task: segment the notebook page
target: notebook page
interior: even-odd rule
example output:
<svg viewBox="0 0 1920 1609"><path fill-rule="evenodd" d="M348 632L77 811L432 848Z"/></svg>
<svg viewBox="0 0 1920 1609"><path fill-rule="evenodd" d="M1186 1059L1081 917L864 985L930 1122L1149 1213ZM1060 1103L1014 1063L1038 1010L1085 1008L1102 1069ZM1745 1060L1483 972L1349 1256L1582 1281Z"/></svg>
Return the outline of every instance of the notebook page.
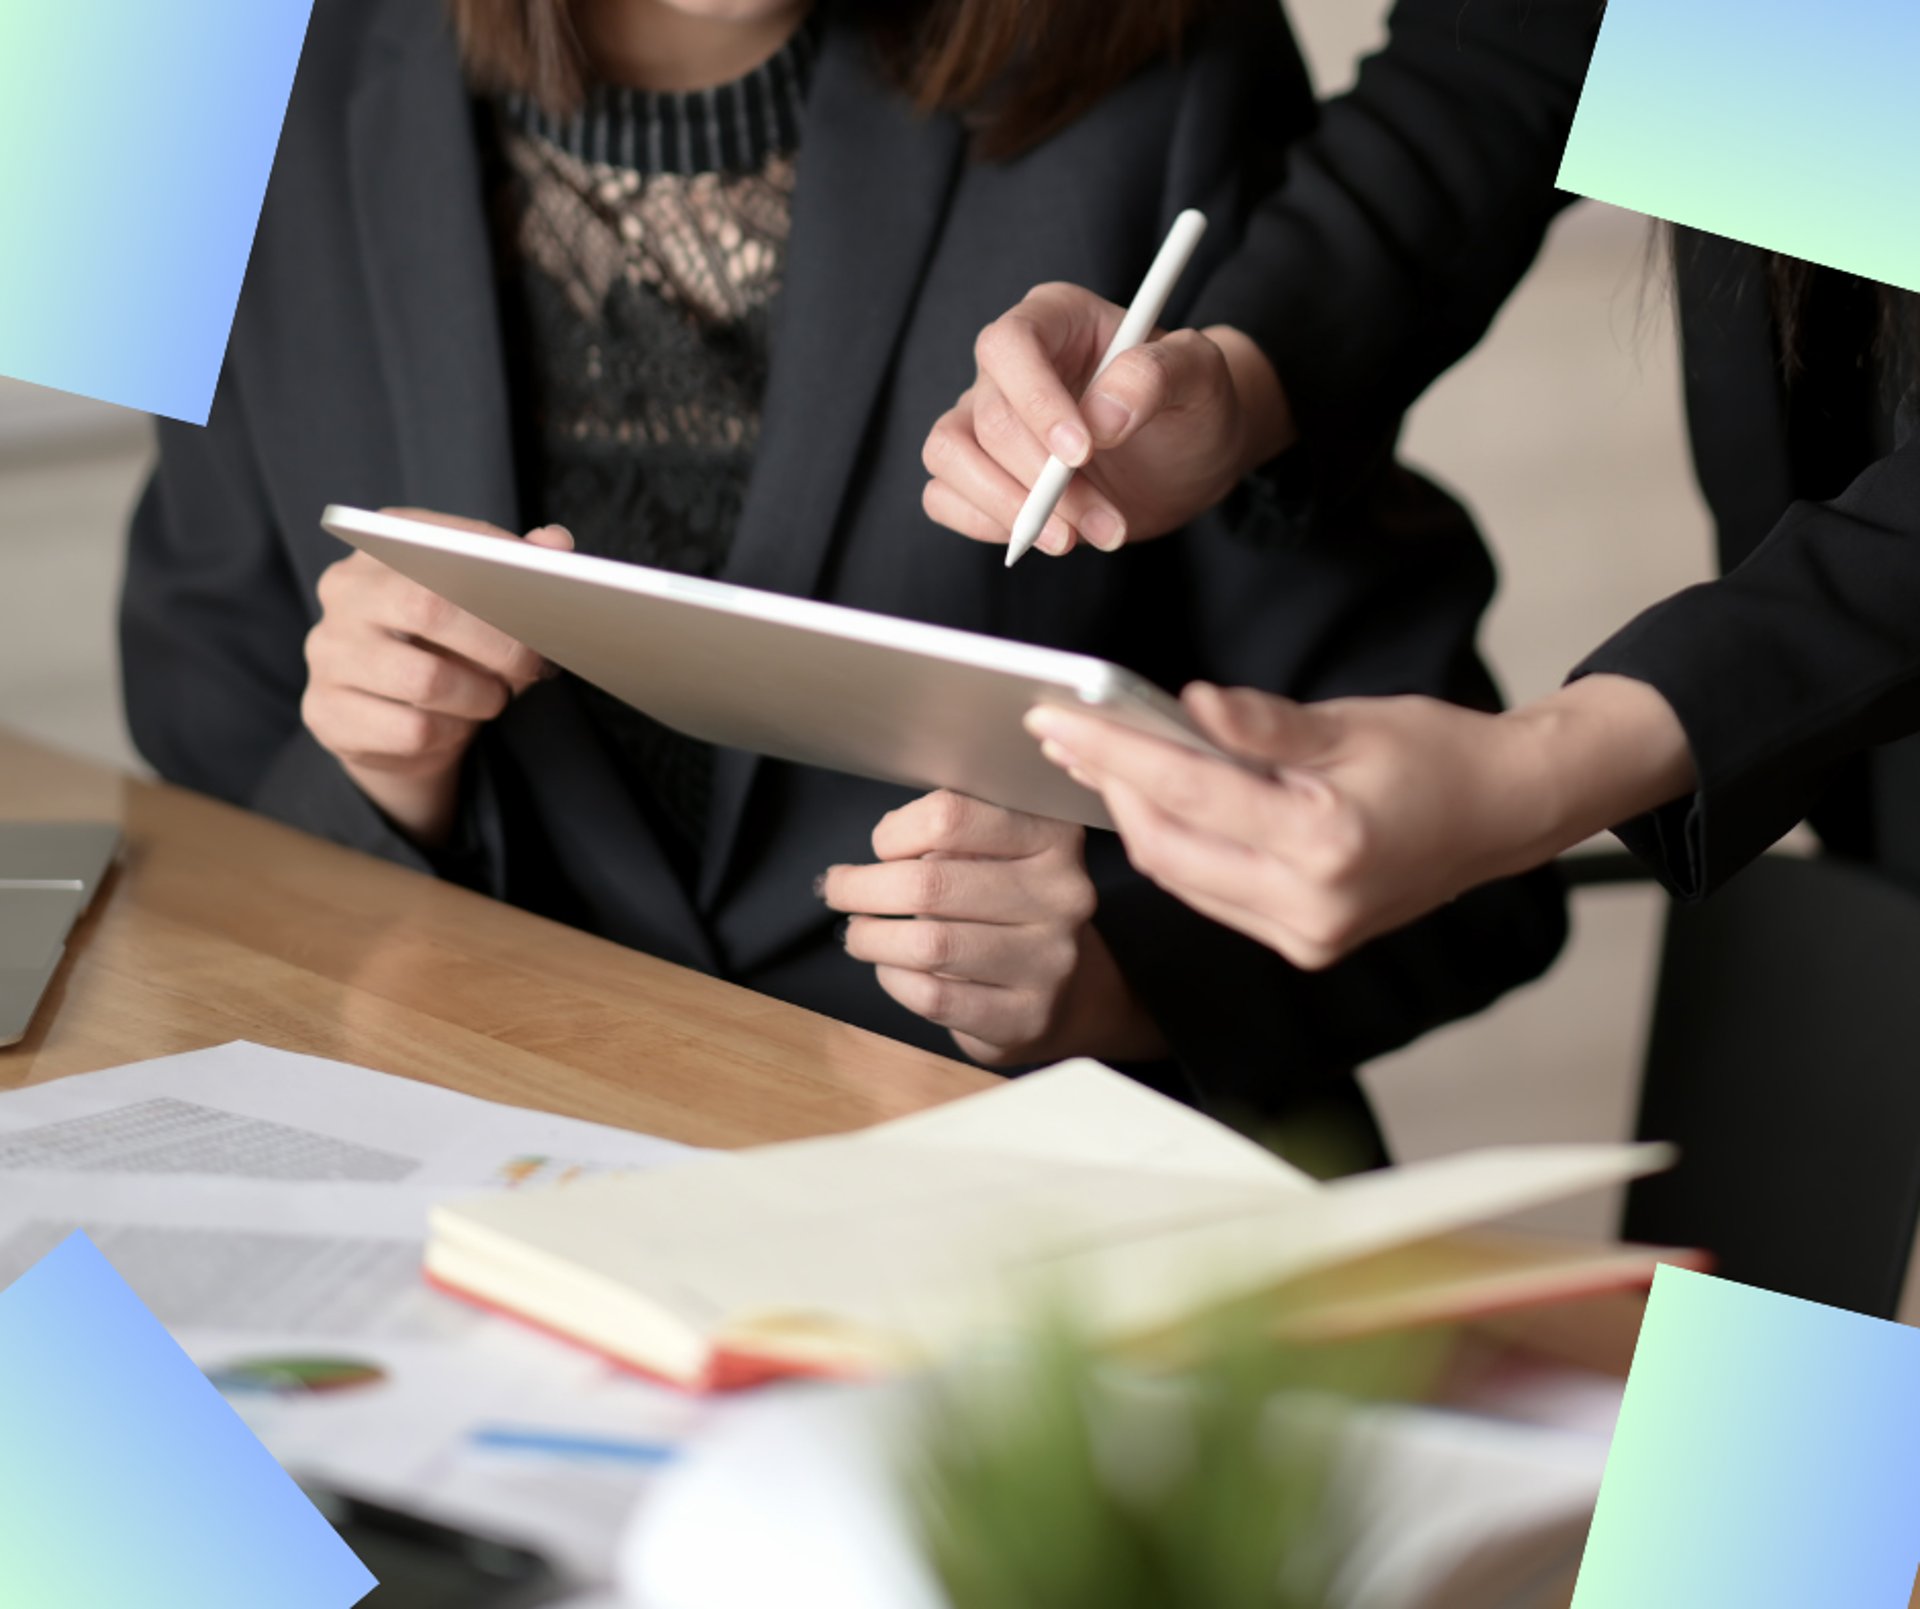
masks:
<svg viewBox="0 0 1920 1609"><path fill-rule="evenodd" d="M1489 1222L1509 1214L1659 1171L1674 1160L1672 1148L1658 1145L1544 1145L1489 1148L1337 1180L1310 1196L1277 1209L1261 1206L1239 1217L1226 1214L1075 1249L1068 1254L1097 1324L1120 1334L1161 1327L1212 1301L1278 1287L1291 1278L1391 1248Z"/></svg>
<svg viewBox="0 0 1920 1609"><path fill-rule="evenodd" d="M713 1334L716 1314L826 1313L868 1324L900 1322L902 1310L963 1301L1006 1266L1046 1259L1080 1238L1132 1234L1291 1201L1318 1189L1306 1176L1223 1126L1089 1060L1029 1075L935 1109L855 1133L773 1145L711 1158L667 1189L634 1180L588 1180L561 1193L527 1192L511 1203L455 1203L435 1214L435 1243L492 1259L530 1299L566 1305L552 1265L563 1265L588 1302L625 1288L695 1332Z"/></svg>
<svg viewBox="0 0 1920 1609"><path fill-rule="evenodd" d="M590 1284L632 1288L687 1322L707 1328L715 1312L814 1311L879 1323L905 1300L919 1306L933 1292L968 1292L1008 1266L1036 1262L1088 1238L1140 1235L1200 1218L1235 1217L1302 1198L1290 1185L1062 1163L976 1151L840 1142L809 1142L710 1160L669 1180L666 1174L588 1180L561 1190L463 1202L435 1212L435 1236L476 1245L475 1232L521 1267L542 1254L572 1266Z"/></svg>
<svg viewBox="0 0 1920 1609"><path fill-rule="evenodd" d="M1092 1060L1078 1059L1022 1076L990 1091L875 1126L845 1138L863 1145L912 1145L1043 1158L1053 1162L1111 1166L1269 1182L1308 1191L1318 1188L1315 1180L1262 1146L1202 1114Z"/></svg>
<svg viewBox="0 0 1920 1609"><path fill-rule="evenodd" d="M936 1349L1041 1287L1070 1288L1095 1326L1119 1335L1158 1327L1233 1295L1256 1292L1318 1267L1450 1231L1663 1166L1660 1148L1613 1146L1512 1148L1454 1157L1318 1186L1227 1130L1092 1063L1069 1064L877 1129L717 1156L695 1167L455 1204L436 1213L436 1234L492 1251L525 1270L540 1260L569 1269L585 1291L628 1288L709 1334L719 1313L727 1331L786 1318L905 1333Z"/></svg>

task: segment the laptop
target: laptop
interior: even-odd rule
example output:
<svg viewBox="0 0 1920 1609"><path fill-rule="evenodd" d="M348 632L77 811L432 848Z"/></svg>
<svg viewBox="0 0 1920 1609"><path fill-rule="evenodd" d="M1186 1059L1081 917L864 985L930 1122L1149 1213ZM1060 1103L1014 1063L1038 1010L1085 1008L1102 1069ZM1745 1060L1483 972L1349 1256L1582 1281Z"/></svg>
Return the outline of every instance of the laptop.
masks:
<svg viewBox="0 0 1920 1609"><path fill-rule="evenodd" d="M99 823L0 822L0 1048L17 1043L26 1035L41 1000L65 952L68 937L93 900L116 860L122 840L117 826Z"/></svg>

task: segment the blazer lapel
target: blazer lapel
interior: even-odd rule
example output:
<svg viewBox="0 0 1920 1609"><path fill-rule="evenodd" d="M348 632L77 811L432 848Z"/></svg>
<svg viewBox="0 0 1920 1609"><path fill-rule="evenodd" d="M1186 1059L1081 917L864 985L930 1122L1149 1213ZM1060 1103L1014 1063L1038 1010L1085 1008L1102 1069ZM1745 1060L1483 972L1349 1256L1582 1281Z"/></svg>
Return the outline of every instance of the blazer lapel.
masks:
<svg viewBox="0 0 1920 1609"><path fill-rule="evenodd" d="M812 595L828 557L869 424L939 233L965 147L965 134L954 118L922 118L876 76L865 32L852 24L829 22L805 114L786 275L778 304L760 446L724 578L738 584L797 595ZM729 750L718 755L700 886L703 905L717 898L758 762L755 756Z"/></svg>
<svg viewBox="0 0 1920 1609"><path fill-rule="evenodd" d="M473 114L439 7L407 0L385 7L349 112L354 204L381 374L392 405L392 428L403 473L396 502L485 519L513 530L519 523L505 367Z"/></svg>

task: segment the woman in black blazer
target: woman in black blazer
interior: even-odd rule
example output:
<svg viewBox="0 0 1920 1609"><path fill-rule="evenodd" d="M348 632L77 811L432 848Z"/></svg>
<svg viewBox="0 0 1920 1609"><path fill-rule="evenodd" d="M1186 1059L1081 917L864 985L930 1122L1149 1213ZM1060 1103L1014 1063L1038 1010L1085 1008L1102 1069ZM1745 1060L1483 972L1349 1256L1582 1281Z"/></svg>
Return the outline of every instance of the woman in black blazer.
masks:
<svg viewBox="0 0 1920 1609"><path fill-rule="evenodd" d="M1493 707L1472 637L1492 581L1485 555L1458 505L1377 452L1336 498L1303 505L1260 476L1176 543L1106 562L1004 571L991 551L953 542L921 516L920 441L969 371L975 331L1037 279L1063 275L1127 295L1180 207L1201 205L1215 222L1200 283L1315 116L1306 76L1272 0L1224 0L1165 41L1152 23L1183 8L974 0L956 8L760 5L749 19L788 18L770 61L720 86L652 97L578 75L621 70L621 52L582 53L563 24L624 14L634 78L649 81L647 20L676 27L719 9L694 0L567 8L558 0L459 0L467 61L437 8L416 0L321 0L316 7L209 427L162 427L162 459L133 524L122 617L127 703L135 741L163 775L656 954L912 1042L1013 1065L1084 1049L1125 1056L1064 1006L1016 1035L978 1033L934 941L905 954L899 934L950 935L963 926L931 885L965 878L921 875L925 904L875 859L947 849L1017 856L1036 832L1051 858L1049 920L1109 962L1153 1029L1136 1071L1187 1097L1271 1115L1325 1100L1359 1118L1351 1068L1541 971L1563 934L1558 892L1539 877L1488 888L1324 975L1310 976L1173 901L1130 868L1112 835L1069 838L1016 818L972 822L992 843L952 836L951 800L913 806L901 789L731 752L697 753L595 695L430 610L407 627L447 646L449 685L499 684L492 703L401 723L414 758L453 738L462 754L445 819L404 821L409 805L342 761L340 708L379 655L334 629L369 579L314 522L327 501L454 512L515 533L562 519L580 546L767 588L1117 658L1170 685L1203 675L1308 697L1411 691ZM847 941L937 984L900 1003L844 945L815 880L837 907L918 921L857 925ZM942 49L971 5L995 11L1013 64L981 83L980 56ZM654 354L724 369L692 430ZM692 218L701 247L741 270L715 288L699 254L650 248ZM730 313L721 355L685 332L710 291ZM591 383L612 372L630 384L612 410Z"/></svg>
<svg viewBox="0 0 1920 1609"><path fill-rule="evenodd" d="M1285 770L1265 785L1081 719L1038 717L1056 757L1105 790L1139 863L1194 904L1306 965L1322 965L1489 876L1508 875L1612 826L1680 898L1708 893L1807 816L1830 849L1912 878L1920 871L1920 565L1920 438L1914 429L1920 298L1685 229L1671 241L1695 463L1717 525L1723 577L1653 607L1580 663L1561 693L1496 719L1419 700L1341 702L1310 710L1258 695L1195 689L1194 710L1222 739ZM1205 495L1141 500L1132 490L1157 456L1177 457L1189 485L1229 480L1272 451L1299 482L1325 489L1488 324L1568 198L1551 187L1600 17L1594 0L1536 0L1530 7L1400 0L1390 43L1299 151L1285 182L1258 208L1244 244L1197 299L1196 315L1253 338L1286 405L1248 440L1238 397L1181 366L1179 348L1131 376L1118 364L1104 383L1134 404L1127 424L1104 434L1079 509L1121 519L1141 539L1187 520ZM1053 321L1098 322L1097 298L1055 290L976 382L1027 398L1011 436L1044 432L1070 407L1039 349ZM981 506L948 522L971 536L1005 541L1005 522ZM964 452L1017 460L1003 439L974 430Z"/></svg>

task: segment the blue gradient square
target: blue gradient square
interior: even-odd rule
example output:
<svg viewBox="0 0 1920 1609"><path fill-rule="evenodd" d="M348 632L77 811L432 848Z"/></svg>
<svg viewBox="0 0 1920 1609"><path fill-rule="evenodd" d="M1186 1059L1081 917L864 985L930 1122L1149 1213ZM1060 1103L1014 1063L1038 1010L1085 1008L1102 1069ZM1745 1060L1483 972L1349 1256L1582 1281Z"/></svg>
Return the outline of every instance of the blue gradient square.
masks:
<svg viewBox="0 0 1920 1609"><path fill-rule="evenodd" d="M76 1232L0 1294L0 1605L32 1609L348 1609L376 1586L373 1577L85 1235Z"/></svg>
<svg viewBox="0 0 1920 1609"><path fill-rule="evenodd" d="M1920 290L1920 209L1913 207L1915 150L1920 148L1920 4L1906 0L1610 0L1558 182L1571 192L1908 289Z"/></svg>
<svg viewBox="0 0 1920 1609"><path fill-rule="evenodd" d="M1581 1570L1573 1609L1713 1609L1906 1608L1920 1564L1920 1330L1664 1266L1655 1277Z"/></svg>
<svg viewBox="0 0 1920 1609"><path fill-rule="evenodd" d="M0 374L194 423L207 419L313 0L5 0L0 5L0 201L7 225L0 257Z"/></svg>

